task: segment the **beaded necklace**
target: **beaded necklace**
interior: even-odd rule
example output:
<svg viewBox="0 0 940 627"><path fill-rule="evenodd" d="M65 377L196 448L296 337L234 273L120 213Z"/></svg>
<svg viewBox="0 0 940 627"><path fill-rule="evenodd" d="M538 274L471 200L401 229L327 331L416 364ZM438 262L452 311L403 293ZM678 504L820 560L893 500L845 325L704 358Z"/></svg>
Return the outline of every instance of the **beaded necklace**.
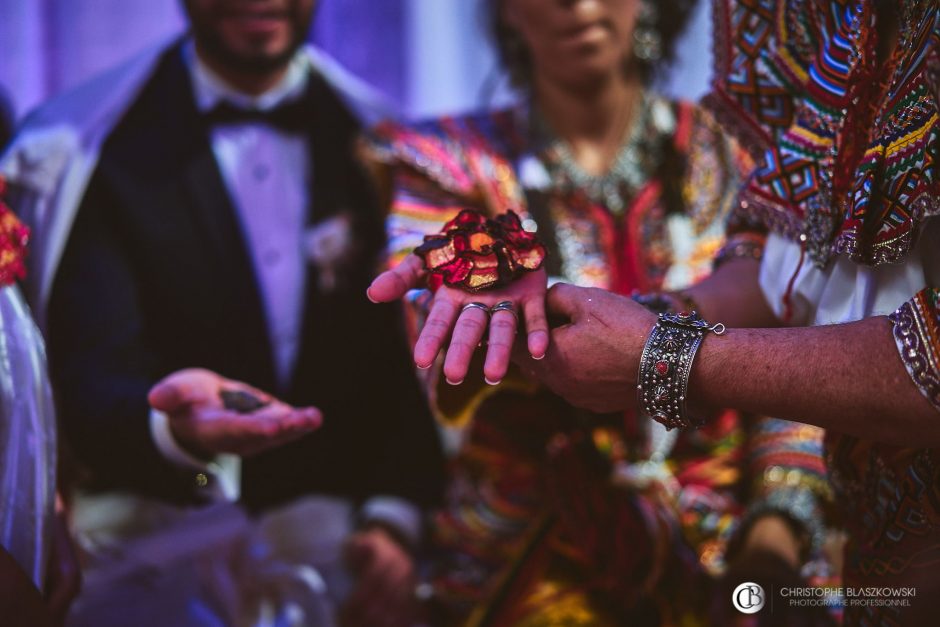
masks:
<svg viewBox="0 0 940 627"><path fill-rule="evenodd" d="M605 207L614 215L621 216L627 206L627 202L650 179L662 158L662 147L661 136L671 134L675 127L674 114L666 103L645 93L639 99L637 108L623 142L607 172L599 175L588 174L577 162L568 143L557 137L543 120L536 118L536 131L545 144L544 159L554 188L561 191L581 191L593 202Z"/></svg>

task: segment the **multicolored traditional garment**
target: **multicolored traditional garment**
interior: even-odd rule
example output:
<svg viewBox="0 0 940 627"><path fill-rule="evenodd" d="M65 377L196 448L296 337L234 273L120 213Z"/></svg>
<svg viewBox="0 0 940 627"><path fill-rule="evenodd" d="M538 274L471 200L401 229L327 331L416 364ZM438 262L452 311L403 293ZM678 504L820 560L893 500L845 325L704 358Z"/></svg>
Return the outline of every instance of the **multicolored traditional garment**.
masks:
<svg viewBox="0 0 940 627"><path fill-rule="evenodd" d="M436 593L449 612L449 622L476 625L556 625L693 624L707 602L707 577L722 571L725 547L743 510L741 499L753 486L761 497L786 484L794 490L810 485L825 494L820 431L771 419L745 423L735 413L722 413L702 429L677 435L634 415L593 415L576 409L513 372L496 388L470 377L459 388L441 384L433 371L429 387L444 429L455 450L447 505L436 517L435 533L440 554ZM620 155L619 195L613 207L578 185L562 166L560 146L522 107L466 117L440 119L411 127L389 125L379 129L370 148L379 161L390 166L391 210L388 222L394 264L460 211L469 208L491 215L513 209L547 246L549 274L576 284L623 292L680 289L705 276L723 240L727 217L738 186L739 154L724 139L711 116L697 108L647 95Z"/></svg>
<svg viewBox="0 0 940 627"><path fill-rule="evenodd" d="M917 279L919 283L890 306L902 305L890 316L901 357L918 388L940 411L940 316L935 216L940 213L940 4L935 0L915 0L899 3L868 0L716 0L717 67L715 89L708 102L758 162L740 197L740 213L790 239L800 258L793 275L778 277L786 300L796 280L827 287L819 296L831 302L815 320L834 323L890 312L877 311L885 294L898 295ZM916 586L911 608L884 606L846 607L847 625L927 624L936 620L940 587L940 457L936 450L894 448L833 433L827 435L828 463L839 506L849 532L844 575L845 586ZM857 290L868 290L855 300L868 305L840 308ZM813 261L815 275L808 279L803 256ZM866 269L846 268L845 257ZM900 303L922 288L907 305Z"/></svg>
<svg viewBox="0 0 940 627"><path fill-rule="evenodd" d="M820 267L834 254L847 254L856 262L872 265L902 260L911 247L925 218L940 214L937 165L940 124L938 98L940 21L935 0L916 0L897 4L901 26L895 51L879 57L874 0L802 0L791 2L746 0L738 2L716 1L716 83L709 104L758 162L741 196L741 211L791 238L804 240L807 255Z"/></svg>

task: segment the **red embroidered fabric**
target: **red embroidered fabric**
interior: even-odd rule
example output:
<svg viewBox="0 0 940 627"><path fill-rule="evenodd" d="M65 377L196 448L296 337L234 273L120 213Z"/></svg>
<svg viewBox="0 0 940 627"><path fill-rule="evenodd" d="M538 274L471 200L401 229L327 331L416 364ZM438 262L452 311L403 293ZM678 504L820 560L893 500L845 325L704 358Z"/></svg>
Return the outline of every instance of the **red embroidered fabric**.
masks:
<svg viewBox="0 0 940 627"><path fill-rule="evenodd" d="M20 222L4 201L7 190L5 179L0 175L0 286L7 286L25 277L25 270L24 259L29 236L29 229Z"/></svg>

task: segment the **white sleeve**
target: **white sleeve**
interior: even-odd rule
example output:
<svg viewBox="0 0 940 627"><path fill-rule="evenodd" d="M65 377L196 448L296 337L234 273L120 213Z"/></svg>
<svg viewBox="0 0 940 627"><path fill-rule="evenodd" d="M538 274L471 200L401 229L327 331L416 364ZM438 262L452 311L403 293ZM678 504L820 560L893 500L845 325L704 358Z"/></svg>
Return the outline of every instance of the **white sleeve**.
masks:
<svg viewBox="0 0 940 627"><path fill-rule="evenodd" d="M360 511L360 519L364 522L378 522L388 525L397 531L413 546L417 546L421 539L422 529L422 516L419 508L406 500L396 496L375 496L365 502Z"/></svg>
<svg viewBox="0 0 940 627"><path fill-rule="evenodd" d="M890 314L926 286L940 282L940 247L934 245L940 235L940 220L931 220L926 223L914 247L901 263L886 263L872 267L856 263L844 254L837 255L821 270L806 256L802 254L800 244L773 233L768 237L761 266L759 281L767 303L782 322L791 325L824 325L850 322L874 316Z"/></svg>
<svg viewBox="0 0 940 627"><path fill-rule="evenodd" d="M233 454L219 454L212 460L202 460L188 452L176 441L169 424L169 418L163 411L150 410L150 431L157 448L168 461L177 466L197 472L197 477L199 486L212 500L234 502L240 498L241 457Z"/></svg>

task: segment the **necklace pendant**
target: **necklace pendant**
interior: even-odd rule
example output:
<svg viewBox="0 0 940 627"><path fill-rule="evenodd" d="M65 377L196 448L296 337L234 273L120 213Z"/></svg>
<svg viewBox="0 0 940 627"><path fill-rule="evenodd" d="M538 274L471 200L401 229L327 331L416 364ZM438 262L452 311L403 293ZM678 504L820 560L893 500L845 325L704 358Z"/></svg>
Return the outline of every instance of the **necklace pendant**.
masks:
<svg viewBox="0 0 940 627"><path fill-rule="evenodd" d="M623 213L624 207L623 197L619 189L615 187L611 189L607 189L604 195L605 199L605 203L609 211L614 214L619 215Z"/></svg>

